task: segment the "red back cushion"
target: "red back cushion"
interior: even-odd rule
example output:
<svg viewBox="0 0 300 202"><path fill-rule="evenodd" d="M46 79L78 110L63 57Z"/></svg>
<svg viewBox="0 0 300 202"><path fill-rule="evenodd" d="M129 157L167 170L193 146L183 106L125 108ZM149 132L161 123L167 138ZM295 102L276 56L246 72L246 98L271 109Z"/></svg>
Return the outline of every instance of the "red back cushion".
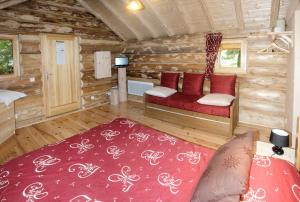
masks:
<svg viewBox="0 0 300 202"><path fill-rule="evenodd" d="M161 74L161 84L159 85L166 87L178 90L178 83L180 74L179 73L163 72Z"/></svg>
<svg viewBox="0 0 300 202"><path fill-rule="evenodd" d="M231 94L229 95L235 96L235 91L236 75L225 76L223 75L211 75L211 79L210 77L211 82L210 89L210 93L218 93Z"/></svg>
<svg viewBox="0 0 300 202"><path fill-rule="evenodd" d="M183 86L183 93L186 95L202 95L203 93L203 85L205 76L206 75L202 74L184 73Z"/></svg>

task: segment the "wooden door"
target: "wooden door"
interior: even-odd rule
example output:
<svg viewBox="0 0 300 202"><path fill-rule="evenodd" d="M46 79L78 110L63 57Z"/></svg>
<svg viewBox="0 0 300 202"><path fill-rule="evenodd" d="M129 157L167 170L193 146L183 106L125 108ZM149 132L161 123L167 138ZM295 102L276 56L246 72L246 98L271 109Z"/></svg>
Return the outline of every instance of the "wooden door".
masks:
<svg viewBox="0 0 300 202"><path fill-rule="evenodd" d="M44 92L45 112L47 117L56 115L72 111L80 108L80 98L79 57L79 53L78 42L77 38L73 36L59 35L42 35L42 46L43 64Z"/></svg>

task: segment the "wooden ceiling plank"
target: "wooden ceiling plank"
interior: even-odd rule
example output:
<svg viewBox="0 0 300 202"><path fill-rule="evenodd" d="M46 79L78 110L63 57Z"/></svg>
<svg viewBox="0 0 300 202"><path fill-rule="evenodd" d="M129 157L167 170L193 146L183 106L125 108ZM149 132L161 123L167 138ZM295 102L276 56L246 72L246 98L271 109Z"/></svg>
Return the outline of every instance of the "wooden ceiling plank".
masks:
<svg viewBox="0 0 300 202"><path fill-rule="evenodd" d="M28 0L9 0L1 3L0 4L0 9L2 9L10 7L24 2Z"/></svg>
<svg viewBox="0 0 300 202"><path fill-rule="evenodd" d="M107 8L103 5L101 1L95 0L77 0L86 10L95 16L100 19L108 26L122 39L126 41L132 39L136 38L136 35L121 21Z"/></svg>
<svg viewBox="0 0 300 202"><path fill-rule="evenodd" d="M276 24L276 22L278 18L280 6L280 0L272 0L271 10L270 21L270 28L273 28Z"/></svg>
<svg viewBox="0 0 300 202"><path fill-rule="evenodd" d="M244 31L245 27L244 19L243 14L242 6L241 4L241 0L234 0L235 9L236 13L236 20L237 18L238 28L241 30L239 31Z"/></svg>
<svg viewBox="0 0 300 202"><path fill-rule="evenodd" d="M123 2L118 0L113 1L111 0L101 0L101 1L106 7L108 9L121 21L128 27L135 36L136 39L141 40L148 38L150 38L149 35L149 30L142 24L137 22L134 15L134 17L133 17L128 13L127 12L125 4L123 5L119 5L122 4L123 4ZM134 22L131 21L134 20Z"/></svg>
<svg viewBox="0 0 300 202"><path fill-rule="evenodd" d="M211 15L209 12L207 2L206 0L199 0L201 4L202 9L207 20L207 22L211 31L214 31L215 29L215 28L212 16Z"/></svg>
<svg viewBox="0 0 300 202"><path fill-rule="evenodd" d="M187 33L191 34L191 29L190 25L187 21L186 16L184 9L183 10L181 6L180 5L180 1L182 0L175 0L174 2L177 7L177 8L182 14L182 18L183 26L186 28L187 32Z"/></svg>
<svg viewBox="0 0 300 202"><path fill-rule="evenodd" d="M152 3L150 3L152 2L148 0L144 0L143 2L147 8L151 10L154 14L155 18L156 17L160 23L163 28L164 26L164 31L166 32L168 36L172 36L176 34L170 29L169 28L166 23L162 20L161 21L161 17L160 15L154 7Z"/></svg>
<svg viewBox="0 0 300 202"><path fill-rule="evenodd" d="M155 20L157 19L153 19L153 15L150 14L154 14L149 11L149 9L144 9L143 11L138 13L137 11L136 15L137 19L151 32L152 38L154 38L158 37L162 35L162 30L157 29L157 26L155 26ZM123 0L124 4L128 3L127 2L127 0ZM147 17L148 15L148 19Z"/></svg>

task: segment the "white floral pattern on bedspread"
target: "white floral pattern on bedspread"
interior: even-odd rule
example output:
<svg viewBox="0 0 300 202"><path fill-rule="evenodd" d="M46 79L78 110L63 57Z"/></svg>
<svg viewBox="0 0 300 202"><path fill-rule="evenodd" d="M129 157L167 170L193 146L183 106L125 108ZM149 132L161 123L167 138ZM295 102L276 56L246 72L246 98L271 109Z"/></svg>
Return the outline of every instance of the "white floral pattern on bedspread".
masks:
<svg viewBox="0 0 300 202"><path fill-rule="evenodd" d="M73 202L84 201L105 201L128 202L150 201L171 202L188 202L192 198L193 192L200 178L213 154L214 150L192 144L147 127L127 119L120 118L109 123L98 126L86 132L47 146L17 158L5 164L0 166L0 201L16 202L21 201L31 202L48 201L54 202L59 201ZM254 156L252 164L248 192L242 196L241 200L247 202L300 202L300 177L294 166L285 161L261 156Z"/></svg>
<svg viewBox="0 0 300 202"><path fill-rule="evenodd" d="M250 202L300 202L300 177L298 172L296 171L295 166L286 161L269 157L255 155L253 159L249 180L249 189L247 193L243 195L241 201Z"/></svg>
<svg viewBox="0 0 300 202"><path fill-rule="evenodd" d="M32 202L49 201L53 202L58 201L70 202L87 201L112 201L121 202L158 201L167 202L176 201L185 202L190 201L196 185L214 152L214 150L192 144L147 127L127 119L120 118L109 123L98 126L86 132L47 146L15 159L0 167L0 201L16 202L21 201Z"/></svg>

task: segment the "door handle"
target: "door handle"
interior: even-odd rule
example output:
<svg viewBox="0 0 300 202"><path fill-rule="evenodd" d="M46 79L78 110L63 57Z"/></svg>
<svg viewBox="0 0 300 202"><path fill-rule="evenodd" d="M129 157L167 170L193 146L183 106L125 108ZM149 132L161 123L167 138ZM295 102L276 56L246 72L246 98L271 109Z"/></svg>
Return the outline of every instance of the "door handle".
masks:
<svg viewBox="0 0 300 202"><path fill-rule="evenodd" d="M47 72L45 72L45 80L48 80L49 78L49 76L53 75L51 74L50 74Z"/></svg>

